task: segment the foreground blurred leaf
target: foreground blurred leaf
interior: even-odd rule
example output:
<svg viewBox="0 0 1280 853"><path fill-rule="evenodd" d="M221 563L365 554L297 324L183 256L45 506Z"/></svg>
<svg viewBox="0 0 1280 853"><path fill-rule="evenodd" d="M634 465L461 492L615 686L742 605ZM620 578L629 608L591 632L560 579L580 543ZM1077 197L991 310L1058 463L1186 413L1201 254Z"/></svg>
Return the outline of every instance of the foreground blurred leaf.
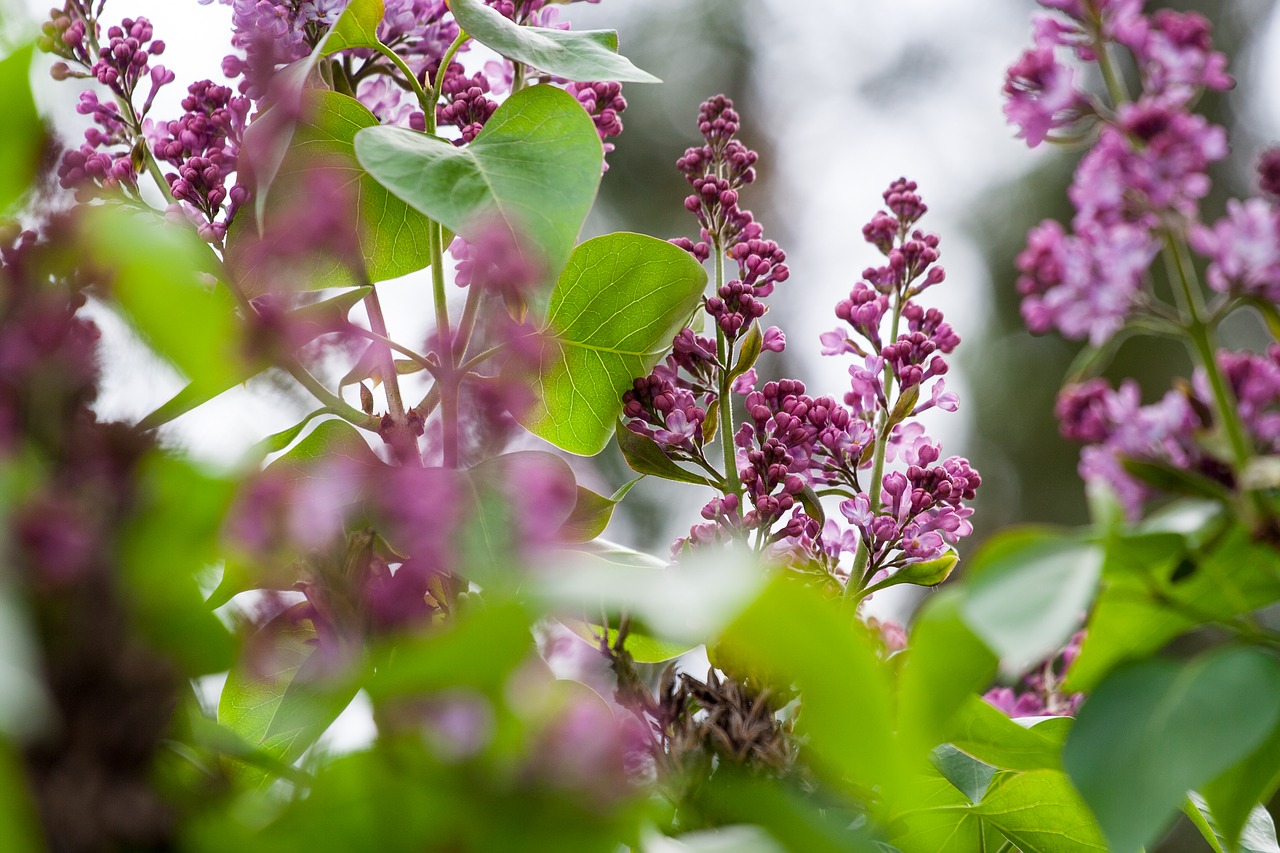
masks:
<svg viewBox="0 0 1280 853"><path fill-rule="evenodd" d="M1280 724L1277 724L1268 737L1247 756L1234 766L1200 787L1201 794L1214 819L1216 828L1229 849L1233 849L1257 809L1257 803L1268 803L1280 786Z"/></svg>
<svg viewBox="0 0 1280 853"><path fill-rule="evenodd" d="M966 599L961 608L969 628L1000 656L1002 667L1008 674L1018 674L1062 648L1079 626L1095 591L1101 567L1101 549L1074 536L1041 529L1024 529L994 536L966 565Z"/></svg>
<svg viewBox="0 0 1280 853"><path fill-rule="evenodd" d="M1280 716L1280 661L1265 652L1242 648L1228 648L1183 665L1162 661L1149 661L1119 669L1094 691L1080 713L1063 751L1063 762L1073 782L1098 819L1115 853L1132 853L1155 839L1189 791L1233 765L1268 736Z"/></svg>
<svg viewBox="0 0 1280 853"><path fill-rule="evenodd" d="M470 36L505 57L526 64L546 73L574 81L587 82L599 80L646 83L660 83L659 79L637 68L626 58L618 55L617 33L610 30L565 30L519 25L479 0L452 0L450 7L460 27Z"/></svg>
<svg viewBox="0 0 1280 853"><path fill-rule="evenodd" d="M472 237L496 215L510 231L540 249L550 274L557 275L567 260L598 188L603 152L591 119L572 96L556 87L537 85L519 91L503 103L468 147L459 148L446 141L400 127L368 127L355 136L355 151L360 164L397 198L463 237Z"/></svg>
<svg viewBox="0 0 1280 853"><path fill-rule="evenodd" d="M203 388L226 388L235 385L244 374L240 327L230 298L213 289L213 280L205 274L212 257L208 248L191 229L172 225L155 216L110 206L82 209L81 244L89 262L112 273L110 292L131 322L153 349L173 363L193 384Z"/></svg>
<svg viewBox="0 0 1280 853"><path fill-rule="evenodd" d="M535 386L536 406L520 420L530 431L567 451L591 456L605 448L622 408L622 394L631 389L634 378L645 376L670 348L671 339L692 313L706 285L707 273L687 252L662 240L638 234L616 233L586 241L575 249L552 293L538 378Z"/></svg>
<svg viewBox="0 0 1280 853"><path fill-rule="evenodd" d="M1191 551L1193 544L1171 533L1142 533L1108 542L1106 568L1101 591L1091 616L1081 652L1068 674L1065 687L1071 691L1088 691L1120 662L1148 656L1190 628L1215 620L1229 620L1267 605L1280 598L1280 555L1269 544L1253 541L1247 530L1237 524L1219 537L1207 551Z"/></svg>
<svg viewBox="0 0 1280 853"><path fill-rule="evenodd" d="M927 749L945 741L953 726L953 720L974 692L987 689L995 675L997 663L995 655L967 626L961 616L962 596L956 591L946 591L928 598L912 623L911 642L899 675L899 718L902 731L917 739L922 747Z"/></svg>
<svg viewBox="0 0 1280 853"><path fill-rule="evenodd" d="M339 676L343 662L336 647L324 647L308 614L310 605L304 602L287 609L259 629L228 674L219 702L217 721L248 742L284 762L292 763L319 738L351 701L358 687L350 680ZM240 765L235 765L243 779L260 779L256 773L249 773Z"/></svg>
<svg viewBox="0 0 1280 853"><path fill-rule="evenodd" d="M37 175L45 133L33 100L29 80L33 48L28 44L0 61L0 115L5 116L0 129L0 162L5 166L0 171L0 215L5 214L26 192Z"/></svg>
<svg viewBox="0 0 1280 853"><path fill-rule="evenodd" d="M835 603L783 576L772 581L759 597L725 631L716 649L717 655L733 662L732 670L752 674L765 683L785 688L793 684L803 693L804 706L796 728L807 740L807 754L817 769L834 785L850 784L868 790L900 792L904 769L893 733L892 701L886 672L862 623Z"/></svg>
<svg viewBox="0 0 1280 853"><path fill-rule="evenodd" d="M188 677L226 670L232 659L232 638L223 624L207 608L195 579L197 574L216 561L218 537L235 488L235 482L207 474L183 460L156 453L147 459L139 476L131 519L121 533L121 557L130 605L141 629L157 649L174 657Z"/></svg>
<svg viewBox="0 0 1280 853"><path fill-rule="evenodd" d="M45 849L38 827L34 805L27 790L25 775L21 761L10 743L0 736L0 849L10 853L39 853Z"/></svg>

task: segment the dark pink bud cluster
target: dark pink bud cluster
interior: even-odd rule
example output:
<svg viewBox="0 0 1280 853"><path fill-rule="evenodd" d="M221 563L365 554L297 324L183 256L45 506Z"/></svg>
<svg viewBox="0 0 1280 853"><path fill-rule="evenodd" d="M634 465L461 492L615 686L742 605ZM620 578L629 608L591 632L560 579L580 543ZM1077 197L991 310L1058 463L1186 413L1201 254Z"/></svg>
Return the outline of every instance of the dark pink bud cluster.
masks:
<svg viewBox="0 0 1280 853"><path fill-rule="evenodd" d="M153 29L148 19L140 17L136 20L125 18L120 26L112 26L107 30L108 43L99 50L97 62L90 69L99 82L131 101L136 84L143 74L148 73L150 58L162 54L165 48L164 41L152 41ZM160 69L161 75L152 74L152 95L148 99L148 105L158 86L173 80L173 74Z"/></svg>
<svg viewBox="0 0 1280 853"><path fill-rule="evenodd" d="M498 104L487 97L490 90L489 80L482 72L467 76L461 63L451 62L446 70L442 87L445 103L436 107L437 127L452 126L459 130L460 137L456 144L461 145L472 141L497 109Z"/></svg>
<svg viewBox="0 0 1280 853"><path fill-rule="evenodd" d="M621 84L616 82L597 82L585 83L571 82L565 89L577 99L592 118L606 155L614 150L614 145L608 140L621 134L624 129L619 115L627 108L627 103L621 92Z"/></svg>
<svg viewBox="0 0 1280 853"><path fill-rule="evenodd" d="M691 451L703 444L702 427L707 415L705 408L701 407L692 392L655 373L650 376L634 379L633 388L623 394L623 416L629 418L628 429L650 438L669 451Z"/></svg>

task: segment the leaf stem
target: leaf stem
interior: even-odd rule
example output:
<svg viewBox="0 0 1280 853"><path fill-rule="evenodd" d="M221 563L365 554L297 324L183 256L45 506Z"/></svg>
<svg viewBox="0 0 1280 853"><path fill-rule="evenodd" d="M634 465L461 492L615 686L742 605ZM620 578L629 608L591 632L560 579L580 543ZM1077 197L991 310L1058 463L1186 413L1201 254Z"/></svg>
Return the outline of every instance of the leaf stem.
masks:
<svg viewBox="0 0 1280 853"><path fill-rule="evenodd" d="M374 343L380 346L380 367L383 373L383 385L387 400L389 413L397 424L403 424L405 419L405 411L400 392L398 380L391 349L384 341L389 341L385 320L375 286L371 285L369 293L363 298L372 331L381 340Z"/></svg>
<svg viewBox="0 0 1280 853"><path fill-rule="evenodd" d="M426 125L428 132L434 133L434 101L429 99L428 93L421 82L403 59L395 51L377 41L375 48L378 52L390 60L404 75L427 116Z"/></svg>

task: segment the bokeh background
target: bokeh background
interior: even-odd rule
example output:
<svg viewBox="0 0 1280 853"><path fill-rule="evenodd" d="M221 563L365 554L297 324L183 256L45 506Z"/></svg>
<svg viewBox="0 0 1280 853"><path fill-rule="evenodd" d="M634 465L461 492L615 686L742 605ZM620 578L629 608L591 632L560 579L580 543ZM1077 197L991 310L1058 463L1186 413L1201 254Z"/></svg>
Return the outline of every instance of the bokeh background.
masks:
<svg viewBox="0 0 1280 853"><path fill-rule="evenodd" d="M788 350L768 363L761 375L801 377L813 393L843 394L848 361L819 355L818 334L837 325L832 308L878 255L861 240L861 226L879 206L882 188L899 175L915 179L931 211L922 225L940 236L948 280L927 294L964 338L947 385L961 395L960 413L935 417L929 427L948 453L967 455L984 476L968 549L1009 524L1032 521L1074 524L1087 519L1085 496L1075 472L1077 450L1059 438L1052 415L1054 395L1078 347L1053 337L1035 338L1026 333L1018 315L1013 263L1027 229L1044 217L1069 218L1065 189L1079 152L1047 147L1028 151L1003 121L1000 93L1005 69L1029 43L1033 0L605 0L598 5L575 3L564 11L575 26L617 28L625 55L666 82L661 86L627 86L629 109L586 235L630 229L662 237L695 236L696 225L680 204L687 190L673 162L696 138L694 120L700 100L722 91L737 101L746 142L760 152L759 181L744 194L744 203L787 252L793 276L773 296L770 320L787 331ZM1215 190L1203 207L1215 219L1227 198L1253 193L1253 163L1263 146L1280 144L1280 12L1273 0L1206 0L1160 4L1197 9L1214 22L1217 46L1229 54L1237 88L1205 97L1202 108L1231 133L1232 157L1215 168ZM165 440L217 465L233 465L253 441L292 424L312 406L286 383L268 374L167 426ZM169 47L161 60L178 75L152 114L175 114L186 82L218 76L229 33L230 8L187 0L107 0L107 17L147 15ZM149 355L110 312L99 310L107 341L107 380L99 406L106 417L139 418L177 391L181 378ZM633 490L607 535L659 554L691 524L705 495L646 480ZM1162 395L1172 375L1185 374L1189 361L1179 348L1141 338L1124 344L1109 376L1138 376L1149 400ZM425 338L429 322L429 285L421 275L381 286L393 337L412 344ZM73 140L82 127L73 109L80 86L37 80L50 119ZM578 466L583 479L606 492L630 478L619 456L611 451ZM11 31L36 26L50 0L0 0ZM1257 324L1245 316L1223 331L1228 346L1257 345Z"/></svg>

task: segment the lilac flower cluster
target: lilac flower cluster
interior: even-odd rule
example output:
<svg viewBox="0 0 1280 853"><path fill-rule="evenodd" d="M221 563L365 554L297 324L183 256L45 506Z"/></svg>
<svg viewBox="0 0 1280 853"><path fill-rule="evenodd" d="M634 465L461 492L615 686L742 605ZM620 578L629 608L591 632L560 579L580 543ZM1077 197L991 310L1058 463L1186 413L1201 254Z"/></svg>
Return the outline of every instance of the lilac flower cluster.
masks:
<svg viewBox="0 0 1280 853"><path fill-rule="evenodd" d="M147 18L124 19L120 25L108 28L106 46L101 46L99 25L88 6L77 0L70 0L62 10L55 9L43 29L41 48L67 61L56 62L51 72L56 79L92 77L110 90L119 103L101 103L94 92L83 92L76 111L91 118L95 126L88 129L81 147L65 153L57 171L61 187L75 190L82 201L100 189L136 191L137 177L142 165L133 148L142 132L144 120L160 88L174 80L174 74L163 66L150 64L153 57L164 53L165 42L153 39L153 29ZM144 77L151 83L142 106L134 105L135 92Z"/></svg>
<svg viewBox="0 0 1280 853"><path fill-rule="evenodd" d="M616 82L600 82L580 83L572 82L566 87L567 91L577 99L592 118L604 148L606 155L614 150L614 145L608 140L621 134L624 129L619 115L627 108L627 103L621 92L621 84ZM604 167L607 172L608 166L607 158Z"/></svg>
<svg viewBox="0 0 1280 853"><path fill-rule="evenodd" d="M1200 438L1212 427L1207 414L1211 410L1213 395L1204 371L1197 370L1189 389L1169 390L1160 401L1142 406L1140 388L1130 379L1114 389L1102 378L1063 388L1055 408L1063 436L1085 444L1078 472L1087 482L1105 484L1120 501L1130 519L1138 518L1145 503L1155 494L1153 488L1125 467L1126 461L1155 464L1193 473L1228 487L1236 486L1230 468L1210 452ZM1215 359L1238 405L1238 415L1256 453L1266 455L1280 453L1280 344L1272 344L1265 354L1219 351Z"/></svg>
<svg viewBox="0 0 1280 853"><path fill-rule="evenodd" d="M737 262L739 276L719 286L715 294L706 300L706 310L731 343L755 320L764 315L765 307L759 300L770 295L776 284L787 280L789 273L784 254L774 241L763 239L763 230L750 212L738 205L739 190L755 180L758 155L735 138L739 127L739 117L729 99L721 95L702 103L698 119L699 129L704 138L703 146L688 149L676 164L695 192L685 199L685 207L696 216L701 227L701 240L696 244L684 237L673 241L703 262L714 252Z"/></svg>
<svg viewBox="0 0 1280 853"><path fill-rule="evenodd" d="M174 166L177 171L165 175L174 199L185 203L199 215L198 228L204 238L213 242L220 242L237 210L248 198L247 188L237 183L229 189L225 185L236 170L241 142L251 104L247 97L233 95L230 88L204 80L191 85L181 105L185 112L180 119L162 123L157 127L153 142L153 150L158 160Z"/></svg>
<svg viewBox="0 0 1280 853"><path fill-rule="evenodd" d="M810 396L802 382L788 378L758 385L754 368L729 364L733 339L742 337L744 350L782 352L786 338L776 326L760 332L765 298L787 274L783 253L773 242L762 240L760 224L738 205L738 188L754 180L756 155L736 141L739 117L722 95L703 104L698 120L706 144L687 151L677 164L695 189L685 205L699 220L702 239L672 241L704 261L713 249L739 261L739 278L717 289L705 307L716 321L721 343L684 328L674 339L672 354L648 376L636 379L623 398L628 429L651 439L673 460L691 462L715 473L703 452L718 419L734 409L720 395L722 377L729 374L746 416L732 431L738 490L722 482L722 494L702 508L705 523L695 526L676 549L755 535L758 547L786 553L792 565L814 565L859 589L904 567L940 557L972 530L969 506L982 479L962 457L942 458L939 448L912 418L932 408L955 411L958 400L945 389L946 357L960 341L939 310L921 306L916 297L946 277L938 261L938 238L914 228L927 209L910 180L896 180L883 195L887 210L877 213L863 230L864 238L887 258L884 266L869 269L834 312L847 326L821 336L826 355L852 353L862 361L850 368L850 386L842 401L830 396ZM819 497L840 496L844 524L820 521ZM847 556L857 565L856 576L841 562ZM884 473L885 462L900 462L901 469Z"/></svg>
<svg viewBox="0 0 1280 853"><path fill-rule="evenodd" d="M1198 203L1209 192L1208 166L1227 155L1225 130L1190 112L1190 105L1203 90L1224 90L1232 85L1223 54L1212 51L1209 23L1198 13L1163 10L1144 16L1140 0L1107 0L1091 3L1046 1L1041 4L1064 14L1036 18L1034 44L1010 69L1006 84L1006 114L1032 148L1044 140L1082 135L1091 124L1098 127L1096 142L1080 163L1069 192L1076 211L1070 235L1058 222L1044 222L1029 234L1027 249L1017 259L1024 317L1034 333L1056 328L1068 338L1088 338L1095 346L1116 332L1145 297L1143 275L1159 249L1165 232L1182 233L1198 214ZM1112 89L1113 110L1075 84L1075 71L1059 57L1070 52L1082 61L1099 63ZM1108 53L1112 44L1128 48L1138 68L1142 89L1136 101L1126 102Z"/></svg>

